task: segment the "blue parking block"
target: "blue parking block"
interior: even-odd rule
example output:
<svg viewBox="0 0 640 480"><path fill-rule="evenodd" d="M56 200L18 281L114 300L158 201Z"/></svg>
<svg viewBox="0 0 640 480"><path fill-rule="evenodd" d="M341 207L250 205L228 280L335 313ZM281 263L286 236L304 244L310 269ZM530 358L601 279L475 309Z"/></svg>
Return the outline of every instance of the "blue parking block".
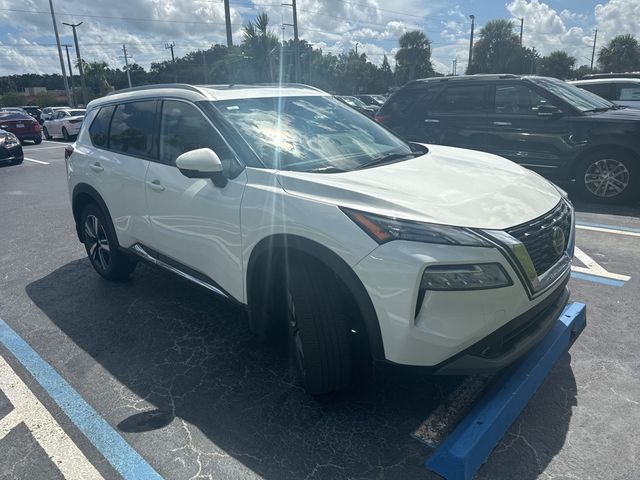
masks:
<svg viewBox="0 0 640 480"><path fill-rule="evenodd" d="M564 354L586 326L586 305L579 303L572 303L567 306L550 331L534 350L498 379L458 426L426 462L427 468L450 480L470 480L487 458L491 452L543 382L559 358Z"/></svg>

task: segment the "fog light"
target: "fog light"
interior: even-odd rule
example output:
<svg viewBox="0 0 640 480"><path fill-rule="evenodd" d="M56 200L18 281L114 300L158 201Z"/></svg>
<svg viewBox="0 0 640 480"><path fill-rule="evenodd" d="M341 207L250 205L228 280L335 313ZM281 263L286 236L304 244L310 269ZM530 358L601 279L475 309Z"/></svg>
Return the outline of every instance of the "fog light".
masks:
<svg viewBox="0 0 640 480"><path fill-rule="evenodd" d="M421 289L426 290L434 290L438 291L447 290L472 290L489 289L505 287L513 285L513 283L501 265L497 263L489 263L487 264L440 265L434 265L426 268L421 281Z"/></svg>

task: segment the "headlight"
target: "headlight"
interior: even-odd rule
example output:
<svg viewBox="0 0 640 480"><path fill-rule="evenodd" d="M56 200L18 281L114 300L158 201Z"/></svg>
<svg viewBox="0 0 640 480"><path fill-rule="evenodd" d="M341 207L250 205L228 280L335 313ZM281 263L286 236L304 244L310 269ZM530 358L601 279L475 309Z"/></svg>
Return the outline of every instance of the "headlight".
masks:
<svg viewBox="0 0 640 480"><path fill-rule="evenodd" d="M12 133L11 132L7 132L4 136L0 137L0 145L11 146L18 144L19 142L18 138Z"/></svg>
<svg viewBox="0 0 640 480"><path fill-rule="evenodd" d="M394 240L404 240L438 244L483 247L491 247L490 243L470 230L465 228L440 225L399 219L345 208L340 208L343 212L379 244L385 243Z"/></svg>
<svg viewBox="0 0 640 480"><path fill-rule="evenodd" d="M513 285L513 283L501 265L497 263L489 263L485 264L445 265L435 265L427 267L423 275L420 288L423 290L472 290L489 289L505 287Z"/></svg>

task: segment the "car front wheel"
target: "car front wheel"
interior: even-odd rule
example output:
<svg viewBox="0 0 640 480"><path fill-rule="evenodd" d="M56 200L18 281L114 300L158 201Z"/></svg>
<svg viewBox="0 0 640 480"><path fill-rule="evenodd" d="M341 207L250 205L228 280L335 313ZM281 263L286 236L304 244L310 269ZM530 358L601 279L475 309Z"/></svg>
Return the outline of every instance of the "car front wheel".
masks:
<svg viewBox="0 0 640 480"><path fill-rule="evenodd" d="M638 193L639 181L636 164L630 155L620 152L614 152L608 153L600 152L586 157L578 171L577 178L582 194L587 199L603 203L615 203L629 200Z"/></svg>
<svg viewBox="0 0 640 480"><path fill-rule="evenodd" d="M69 141L71 138L66 128L64 126L62 129L62 134L65 141Z"/></svg>
<svg viewBox="0 0 640 480"><path fill-rule="evenodd" d="M47 140L51 140L52 138L50 134L49 133L48 129L45 127L43 127L43 132Z"/></svg>

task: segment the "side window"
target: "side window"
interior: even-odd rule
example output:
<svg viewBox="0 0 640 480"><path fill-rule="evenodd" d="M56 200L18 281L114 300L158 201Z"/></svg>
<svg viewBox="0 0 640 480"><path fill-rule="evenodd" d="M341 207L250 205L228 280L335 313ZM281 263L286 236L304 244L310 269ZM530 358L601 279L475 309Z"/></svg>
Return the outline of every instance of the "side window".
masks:
<svg viewBox="0 0 640 480"><path fill-rule="evenodd" d="M216 152L226 169L234 157L224 141L210 124L201 111L193 105L184 102L168 100L163 102L160 131L160 148L159 155L160 161L167 164L174 165L177 157L183 153L200 148L210 148Z"/></svg>
<svg viewBox="0 0 640 480"><path fill-rule="evenodd" d="M486 97L487 87L484 85L448 85L446 89L433 103L430 109L430 113L442 113L447 114L462 113L475 114L488 113L488 107Z"/></svg>
<svg viewBox="0 0 640 480"><path fill-rule="evenodd" d="M100 109L89 129L89 133L92 143L96 146L105 148L107 147L109 126L115 107L113 106L107 106Z"/></svg>
<svg viewBox="0 0 640 480"><path fill-rule="evenodd" d="M526 85L517 84L515 85L497 85L495 93L495 114L520 115L537 115L538 106L550 103L545 98L539 95Z"/></svg>
<svg viewBox="0 0 640 480"><path fill-rule="evenodd" d="M625 83L623 84L616 84L618 93L617 100L624 101L640 101L640 83Z"/></svg>
<svg viewBox="0 0 640 480"><path fill-rule="evenodd" d="M153 100L149 101L145 101L126 103L118 105L112 118L109 137L109 149L124 154L149 157L154 156L154 145L153 138L155 121L156 102Z"/></svg>
<svg viewBox="0 0 640 480"><path fill-rule="evenodd" d="M587 84L579 85L579 87L589 91L605 99L610 100L614 100L616 95L614 91L613 85L608 83L596 83L592 84Z"/></svg>

